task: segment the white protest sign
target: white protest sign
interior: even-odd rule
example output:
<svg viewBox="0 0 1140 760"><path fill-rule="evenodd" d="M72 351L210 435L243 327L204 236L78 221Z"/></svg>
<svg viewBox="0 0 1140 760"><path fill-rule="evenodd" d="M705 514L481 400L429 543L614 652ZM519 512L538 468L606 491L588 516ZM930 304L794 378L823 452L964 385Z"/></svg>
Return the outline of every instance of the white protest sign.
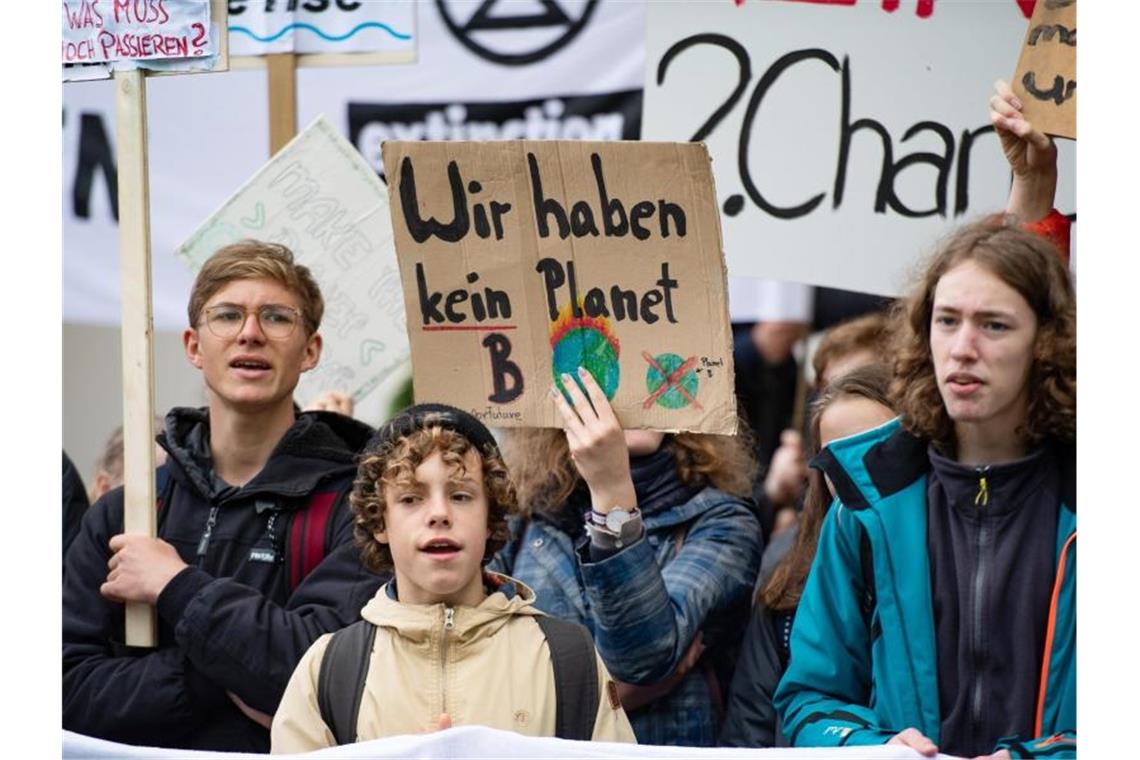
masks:
<svg viewBox="0 0 1140 760"><path fill-rule="evenodd" d="M396 261L387 191L382 182L351 145L321 116L267 163L175 252L196 271L218 248L246 237L284 244L292 250L298 262L310 268L318 281L326 305L320 331L324 340L322 358L315 369L303 375L295 395L305 404L325 390L342 390L359 400L408 359L409 351L399 270Z"/></svg>
<svg viewBox="0 0 1140 760"><path fill-rule="evenodd" d="M126 60L173 59L203 57L214 53L210 31L210 0L63 0L63 37L61 54L63 63L102 63Z"/></svg>
<svg viewBox="0 0 1140 760"><path fill-rule="evenodd" d="M713 159L729 274L809 283L880 294L897 294L915 262L955 225L1005 208L1010 172L987 116L993 81L1008 76L1025 36L1028 17L1017 0L904 4L892 11L879 2L792 2L785 0L704 3L649 2L643 140L705 140ZM1073 148L1061 145L1059 210L1073 211Z"/></svg>
<svg viewBox="0 0 1140 760"><path fill-rule="evenodd" d="M61 55L63 81L84 81L111 77L112 72L140 69L166 73L195 73L226 70L228 66L227 46L224 33L226 0L63 0Z"/></svg>
<svg viewBox="0 0 1140 760"><path fill-rule="evenodd" d="M299 4L259 0L229 0L229 28L231 51L235 56L256 56L277 53L385 53L387 62L414 62L416 53L415 14L416 4L410 0L310 0Z"/></svg>

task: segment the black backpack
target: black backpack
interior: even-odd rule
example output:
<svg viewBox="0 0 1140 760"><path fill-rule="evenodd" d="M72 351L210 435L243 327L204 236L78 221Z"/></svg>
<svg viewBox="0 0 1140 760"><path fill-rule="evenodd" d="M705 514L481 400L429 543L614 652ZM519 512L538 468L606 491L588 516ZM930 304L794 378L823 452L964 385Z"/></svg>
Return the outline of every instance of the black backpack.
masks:
<svg viewBox="0 0 1140 760"><path fill-rule="evenodd" d="M597 682L597 666L592 638L585 626L541 614L534 619L545 635L551 656L556 692L556 738L588 741L592 738L599 697ZM318 678L317 697L322 719L332 732L338 745L356 742L356 727L370 658L376 633L376 626L365 620L361 620L333 634L322 660Z"/></svg>

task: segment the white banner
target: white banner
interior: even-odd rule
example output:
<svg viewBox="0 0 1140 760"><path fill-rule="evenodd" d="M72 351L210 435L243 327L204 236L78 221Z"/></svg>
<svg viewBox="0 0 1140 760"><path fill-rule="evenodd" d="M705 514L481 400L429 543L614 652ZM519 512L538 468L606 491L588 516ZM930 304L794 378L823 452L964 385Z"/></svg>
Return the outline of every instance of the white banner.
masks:
<svg viewBox="0 0 1140 760"><path fill-rule="evenodd" d="M321 117L272 158L176 251L196 271L219 247L250 237L286 245L294 252L297 262L310 268L320 287L325 306L321 329L324 342L319 366L303 375L295 393L303 407L326 390L344 391L358 403L409 357L400 275L396 259L387 189L354 148Z"/></svg>
<svg viewBox="0 0 1140 760"><path fill-rule="evenodd" d="M516 136L609 139L636 137L639 131L645 6L638 2L550 0L560 13L537 18L532 3L494 3L495 24L474 17L480 3L456 0L419 3L417 25L419 41L417 62L409 65L298 69L298 124L306 125L322 113L378 169L380 135L416 133L430 139L481 139ZM197 77L163 77L149 80L150 188L155 328L183 330L193 273L172 253L269 158L265 71L248 69ZM114 326L119 320L118 242L114 188L116 157L113 83L103 82L64 84L62 193L64 256L64 321Z"/></svg>
<svg viewBox="0 0 1140 760"><path fill-rule="evenodd" d="M416 3L412 0L312 0L285 2L258 0L229 0L230 53L236 56L250 56L274 53L390 53L389 62L409 62L414 60L416 47L415 23Z"/></svg>
<svg viewBox="0 0 1140 760"><path fill-rule="evenodd" d="M652 758L690 758L694 760L733 760L747 758L764 760L920 760L923 756L908 747L879 745L866 747L737 749L727 748L700 748L571 741L551 738L535 738L480 726L465 726L425 735L394 737L323 749L309 753L272 755L276 758L417 758L447 760L454 758L543 758L547 760L566 758L608 758L614 760ZM226 760L268 758L269 755L159 749L119 744L64 731L63 758L98 760L145 758L149 760ZM951 755L937 754L936 760L953 760Z"/></svg>
<svg viewBox="0 0 1140 760"><path fill-rule="evenodd" d="M1004 209L1010 174L988 120L988 102L994 80L1011 78L1026 30L1028 3L1011 0L980 2L915 1L890 4L864 0L704 2L649 2L643 138L655 140L704 139L713 157L729 273L816 284L881 294L897 294L916 258L930 251L937 238L965 220ZM1061 141L1061 185L1058 206L1065 213L1074 211L1075 143Z"/></svg>

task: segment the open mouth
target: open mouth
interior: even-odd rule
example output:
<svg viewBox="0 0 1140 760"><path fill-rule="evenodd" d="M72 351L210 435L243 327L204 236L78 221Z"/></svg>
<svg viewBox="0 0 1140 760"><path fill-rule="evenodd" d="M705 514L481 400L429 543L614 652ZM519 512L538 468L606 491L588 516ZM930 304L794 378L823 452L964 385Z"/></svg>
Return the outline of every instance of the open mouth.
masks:
<svg viewBox="0 0 1140 760"><path fill-rule="evenodd" d="M237 359L229 363L231 368L255 371L266 371L272 368L268 362L256 359Z"/></svg>
<svg viewBox="0 0 1140 760"><path fill-rule="evenodd" d="M461 548L459 544L451 539L439 538L430 541L421 547L421 550L427 553L437 555L449 555L458 552Z"/></svg>

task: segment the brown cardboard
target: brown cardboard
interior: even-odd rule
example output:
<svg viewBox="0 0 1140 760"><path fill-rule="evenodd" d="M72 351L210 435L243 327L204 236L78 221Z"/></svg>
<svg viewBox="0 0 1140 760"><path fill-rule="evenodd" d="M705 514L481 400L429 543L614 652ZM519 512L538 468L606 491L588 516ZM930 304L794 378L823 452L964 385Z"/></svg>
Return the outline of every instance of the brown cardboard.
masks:
<svg viewBox="0 0 1140 760"><path fill-rule="evenodd" d="M736 406L721 232L709 157L704 144L676 143L553 141L458 142L388 141L381 151L390 190L394 236L404 290L416 401L443 401L467 410L491 426L563 426L550 395L555 361L572 372L582 358L608 393L622 427L729 434L736 431ZM541 186L540 202L547 212L537 217L534 171ZM571 312L570 283L575 282L580 314ZM565 213L566 230L561 229L552 201ZM607 215L597 178L598 166L603 178ZM559 315L551 319L549 300L552 293ZM636 314L625 308L632 298Z"/></svg>
<svg viewBox="0 0 1140 760"><path fill-rule="evenodd" d="M1012 83L1012 89L1023 105L1023 115L1036 129L1051 135L1076 139L1076 59L1077 25L1076 0L1038 0L1027 33Z"/></svg>

